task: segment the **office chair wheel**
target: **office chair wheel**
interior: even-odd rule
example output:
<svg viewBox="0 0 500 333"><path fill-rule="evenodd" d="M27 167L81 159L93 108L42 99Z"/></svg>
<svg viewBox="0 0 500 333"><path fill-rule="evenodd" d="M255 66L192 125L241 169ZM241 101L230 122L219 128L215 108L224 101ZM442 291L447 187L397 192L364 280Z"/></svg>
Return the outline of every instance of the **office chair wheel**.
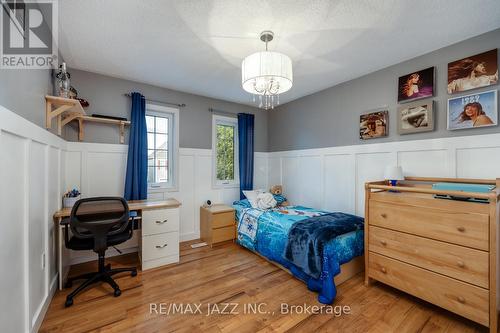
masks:
<svg viewBox="0 0 500 333"><path fill-rule="evenodd" d="M70 299L66 299L65 303L65 307L69 307L73 305L73 300L72 298Z"/></svg>
<svg viewBox="0 0 500 333"><path fill-rule="evenodd" d="M133 277L137 276L137 270L133 270L131 273L132 278Z"/></svg>
<svg viewBox="0 0 500 333"><path fill-rule="evenodd" d="M114 295L115 297L119 297L121 294L121 290L120 289L116 289L115 291L114 289Z"/></svg>

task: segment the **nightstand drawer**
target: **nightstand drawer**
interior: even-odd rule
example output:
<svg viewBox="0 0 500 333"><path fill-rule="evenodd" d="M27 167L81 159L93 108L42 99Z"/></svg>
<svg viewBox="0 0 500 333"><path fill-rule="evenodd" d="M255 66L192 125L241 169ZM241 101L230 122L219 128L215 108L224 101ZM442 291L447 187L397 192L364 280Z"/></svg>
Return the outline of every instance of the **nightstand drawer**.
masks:
<svg viewBox="0 0 500 333"><path fill-rule="evenodd" d="M489 216L484 214L458 212L434 209L426 207L421 207L405 205L381 203L370 199L369 222L370 224L390 229L457 244L487 251L489 250Z"/></svg>
<svg viewBox="0 0 500 333"><path fill-rule="evenodd" d="M430 239L377 227L369 226L369 250L393 258L448 276L485 288L489 287L489 257L488 252L473 249Z"/></svg>
<svg viewBox="0 0 500 333"><path fill-rule="evenodd" d="M488 290L475 286L411 265L370 252L369 255L369 266L368 271L370 277L437 305L461 315L467 318L487 326L489 325L489 295Z"/></svg>
<svg viewBox="0 0 500 333"><path fill-rule="evenodd" d="M142 235L150 235L159 234L167 232L178 231L179 229L179 209L169 209L147 210L143 211L142 216Z"/></svg>
<svg viewBox="0 0 500 333"><path fill-rule="evenodd" d="M234 225L235 215L233 211L229 211L231 212L227 212L215 214L212 215L212 228L215 229L229 226Z"/></svg>
<svg viewBox="0 0 500 333"><path fill-rule="evenodd" d="M226 241L234 239L235 235L235 227L233 224L232 226L215 229L212 230L212 243L216 243L224 241Z"/></svg>
<svg viewBox="0 0 500 333"><path fill-rule="evenodd" d="M155 235L145 236L142 239L142 260L146 261L179 254L179 236L178 232L171 232L167 233Z"/></svg>

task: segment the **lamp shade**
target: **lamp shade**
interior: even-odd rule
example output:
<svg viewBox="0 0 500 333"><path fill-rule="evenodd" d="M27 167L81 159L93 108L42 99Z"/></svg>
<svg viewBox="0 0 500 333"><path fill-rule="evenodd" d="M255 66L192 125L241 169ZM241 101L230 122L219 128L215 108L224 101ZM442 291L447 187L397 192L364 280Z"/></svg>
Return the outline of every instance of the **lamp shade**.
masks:
<svg viewBox="0 0 500 333"><path fill-rule="evenodd" d="M403 172L402 167L398 166L387 166L384 173L384 178L387 180L404 180Z"/></svg>
<svg viewBox="0 0 500 333"><path fill-rule="evenodd" d="M292 64L291 59L286 55L276 52L264 51L252 54L246 57L242 63L242 85L244 90L250 93L266 95L279 94L287 91L291 88L293 83Z"/></svg>

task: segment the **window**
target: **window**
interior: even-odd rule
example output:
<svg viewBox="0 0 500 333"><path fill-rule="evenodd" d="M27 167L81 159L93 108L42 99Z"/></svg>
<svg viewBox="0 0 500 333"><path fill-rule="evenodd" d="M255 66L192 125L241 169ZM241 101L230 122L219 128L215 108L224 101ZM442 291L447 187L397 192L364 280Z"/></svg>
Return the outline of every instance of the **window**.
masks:
<svg viewBox="0 0 500 333"><path fill-rule="evenodd" d="M151 188L173 188L176 184L175 177L176 159L178 147L177 141L177 128L176 124L178 120L178 110L172 108L161 106L148 104L146 107L146 119L148 147L148 183Z"/></svg>
<svg viewBox="0 0 500 333"><path fill-rule="evenodd" d="M212 140L213 144L213 153L214 186L219 187L236 187L239 183L238 156L238 134L237 119L215 115L213 117L213 136Z"/></svg>

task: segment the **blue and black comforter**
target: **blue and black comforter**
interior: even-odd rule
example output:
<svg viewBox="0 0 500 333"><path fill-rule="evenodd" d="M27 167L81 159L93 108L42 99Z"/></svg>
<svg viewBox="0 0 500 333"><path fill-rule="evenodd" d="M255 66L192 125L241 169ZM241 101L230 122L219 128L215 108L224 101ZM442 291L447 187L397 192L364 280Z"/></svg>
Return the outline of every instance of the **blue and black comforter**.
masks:
<svg viewBox="0 0 500 333"><path fill-rule="evenodd" d="M352 215L340 213L333 213L300 206L289 206L266 210L262 210L251 208L244 199L233 204L236 209L238 221L238 243L243 246L264 256L269 259L278 263L289 269L296 277L307 283L308 289L319 292L318 301L325 304L331 304L336 297L336 289L333 278L340 273L340 266L358 256L363 255L363 219Z"/></svg>

